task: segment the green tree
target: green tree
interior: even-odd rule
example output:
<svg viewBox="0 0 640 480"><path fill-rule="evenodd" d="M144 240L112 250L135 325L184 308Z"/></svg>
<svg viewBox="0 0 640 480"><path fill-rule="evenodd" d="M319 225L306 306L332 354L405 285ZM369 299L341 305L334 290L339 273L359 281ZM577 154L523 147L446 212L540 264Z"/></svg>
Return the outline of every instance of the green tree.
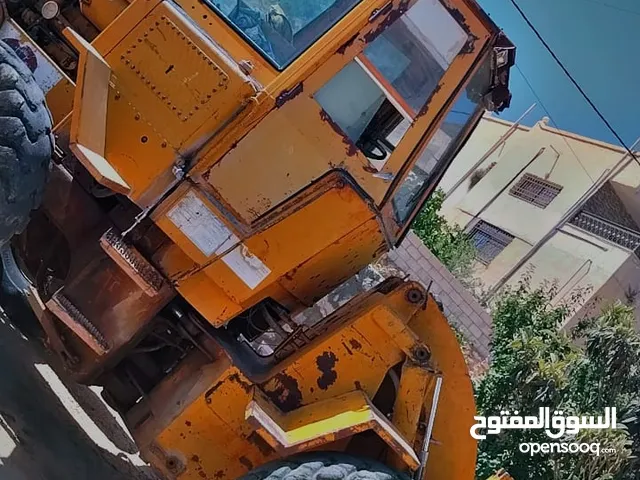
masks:
<svg viewBox="0 0 640 480"><path fill-rule="evenodd" d="M473 269L476 254L476 250L471 240L459 225L451 225L439 213L445 198L444 192L439 188L429 199L414 221L412 228L415 233L441 262L446 266L449 271L466 285L474 288Z"/></svg>
<svg viewBox="0 0 640 480"><path fill-rule="evenodd" d="M640 465L635 457L640 453L640 432L636 417L640 409L640 337L634 330L634 311L629 307L617 304L607 308L596 317L581 322L573 332L573 339L558 329L572 312L568 305L552 306L550 301L558 291L554 286L548 286L531 290L526 279L517 287L506 291L495 304L493 309L494 333L489 371L476 384L477 405L481 416L498 415L501 410L516 411L523 415L536 414L541 406L575 415L598 415L606 406L618 408L618 420L623 428L605 431L582 431L577 438L566 437L557 441L600 443L602 448L616 448L616 454L595 456L591 454L539 454L533 457L518 450L522 442L545 443L551 441L541 430L509 430L480 441L477 478L485 478L502 466L516 479L557 480L621 480L640 479Z"/></svg>

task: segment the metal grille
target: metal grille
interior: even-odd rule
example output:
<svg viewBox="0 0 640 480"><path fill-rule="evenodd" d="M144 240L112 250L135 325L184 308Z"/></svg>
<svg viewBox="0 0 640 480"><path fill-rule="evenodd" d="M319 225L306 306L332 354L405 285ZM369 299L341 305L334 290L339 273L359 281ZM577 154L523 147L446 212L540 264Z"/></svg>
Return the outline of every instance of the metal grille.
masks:
<svg viewBox="0 0 640 480"><path fill-rule="evenodd" d="M490 263L510 244L514 237L508 233L490 224L480 220L473 228L469 235L477 251L476 256L477 260L486 265Z"/></svg>
<svg viewBox="0 0 640 480"><path fill-rule="evenodd" d="M525 173L521 179L511 188L509 194L543 209L547 207L555 197L559 194L563 187L557 184L548 181L544 179L528 173Z"/></svg>
<svg viewBox="0 0 640 480"><path fill-rule="evenodd" d="M633 231L594 215L584 212L581 212L569 222L579 228L618 245L631 250L638 250L640 247L640 233Z"/></svg>

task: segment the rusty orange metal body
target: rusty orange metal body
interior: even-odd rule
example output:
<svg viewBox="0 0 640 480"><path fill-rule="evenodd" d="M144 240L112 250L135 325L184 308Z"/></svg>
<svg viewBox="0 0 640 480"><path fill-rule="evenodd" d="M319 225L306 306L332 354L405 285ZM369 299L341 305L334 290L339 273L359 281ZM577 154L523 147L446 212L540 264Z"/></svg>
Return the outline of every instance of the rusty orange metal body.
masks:
<svg viewBox="0 0 640 480"><path fill-rule="evenodd" d="M420 208L486 109L499 110L508 105L508 71L513 62L513 48L472 0L337 0L318 7L309 19L285 1L227 0L214 4L199 0L95 0L70 7L49 24L61 45L77 54L73 61L57 61L60 80L46 95L55 120L58 150L45 200L26 232L13 243L32 288L32 301L54 345L79 381L104 386L106 399L122 413L147 459L171 478L237 478L272 459L307 450L341 450L378 456L402 471L424 470L426 479L472 479L475 467L475 444L468 431L473 422L474 400L466 366L453 332L422 286L392 278L311 322L309 309L400 241ZM421 444L429 448L429 461L425 464ZM70 17L90 22L83 30Z"/></svg>

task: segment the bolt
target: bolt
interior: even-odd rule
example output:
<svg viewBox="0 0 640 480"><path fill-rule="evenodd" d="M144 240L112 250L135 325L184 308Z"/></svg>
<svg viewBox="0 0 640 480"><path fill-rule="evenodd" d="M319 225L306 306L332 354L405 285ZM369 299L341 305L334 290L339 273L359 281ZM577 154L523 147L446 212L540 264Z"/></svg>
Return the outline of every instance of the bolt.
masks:
<svg viewBox="0 0 640 480"><path fill-rule="evenodd" d="M249 75L253 72L254 68L254 66L252 62L248 60L243 60L238 63L238 65L240 69L245 75Z"/></svg>
<svg viewBox="0 0 640 480"><path fill-rule="evenodd" d="M185 173L182 167L178 165L176 165L172 168L172 172L177 180L179 180L179 181L183 179L185 175Z"/></svg>
<svg viewBox="0 0 640 480"><path fill-rule="evenodd" d="M406 293L406 298L409 303L414 304L419 304L424 302L425 298L424 294L422 290L418 288L410 288Z"/></svg>
<svg viewBox="0 0 640 480"><path fill-rule="evenodd" d="M413 350L413 355L417 361L421 364L428 362L431 356L431 352L424 346L416 346Z"/></svg>
<svg viewBox="0 0 640 480"><path fill-rule="evenodd" d="M166 460L165 464L168 470L173 474L178 474L180 471L180 463L178 459L174 457L168 457Z"/></svg>

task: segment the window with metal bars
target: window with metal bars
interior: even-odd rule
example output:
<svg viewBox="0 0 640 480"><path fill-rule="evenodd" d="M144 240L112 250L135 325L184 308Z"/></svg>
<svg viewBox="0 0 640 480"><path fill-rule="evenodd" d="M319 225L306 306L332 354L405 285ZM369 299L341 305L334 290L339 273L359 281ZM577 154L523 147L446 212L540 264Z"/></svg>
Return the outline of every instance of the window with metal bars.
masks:
<svg viewBox="0 0 640 480"><path fill-rule="evenodd" d="M486 265L490 264L511 242L515 237L495 226L483 221L479 221L472 229L469 233L469 236L476 249L476 259Z"/></svg>
<svg viewBox="0 0 640 480"><path fill-rule="evenodd" d="M510 190L509 194L543 209L547 207L556 196L562 191L563 187L559 185L526 172Z"/></svg>

